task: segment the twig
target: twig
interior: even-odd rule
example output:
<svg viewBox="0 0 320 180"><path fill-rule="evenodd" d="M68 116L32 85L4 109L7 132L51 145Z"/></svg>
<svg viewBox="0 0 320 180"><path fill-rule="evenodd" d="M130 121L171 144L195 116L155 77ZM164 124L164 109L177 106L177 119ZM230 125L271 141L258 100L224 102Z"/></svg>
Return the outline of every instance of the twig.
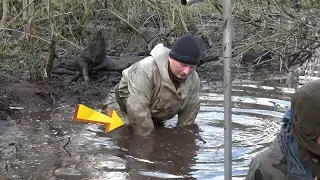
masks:
<svg viewBox="0 0 320 180"><path fill-rule="evenodd" d="M152 15L145 20L142 25L143 27L147 21L155 16L159 15L157 14L153 14L155 15Z"/></svg>
<svg viewBox="0 0 320 180"><path fill-rule="evenodd" d="M21 107L9 107L10 110L23 110L25 108Z"/></svg>
<svg viewBox="0 0 320 180"><path fill-rule="evenodd" d="M261 63L250 66L250 68L253 68L260 65L265 64L278 59L279 58L273 58L262 62Z"/></svg>
<svg viewBox="0 0 320 180"><path fill-rule="evenodd" d="M262 54L262 55L257 58L256 59L253 63L257 63L257 64L261 61L262 57L266 55L272 51L270 50L266 52Z"/></svg>
<svg viewBox="0 0 320 180"><path fill-rule="evenodd" d="M28 35L31 37L33 37L43 41L47 43L50 43L50 41L45 39L38 36L33 35L29 33L24 32L17 30L9 28L0 28L2 30L6 30L13 31Z"/></svg>
<svg viewBox="0 0 320 180"><path fill-rule="evenodd" d="M108 9L106 9L121 20L125 22L126 24L127 22L127 26L128 25L142 37L145 41L146 42L148 43L148 40L144 37L142 33L131 24L126 20L119 15L112 11L113 10Z"/></svg>
<svg viewBox="0 0 320 180"><path fill-rule="evenodd" d="M279 7L278 3L274 0L273 0L274 4L279 11L286 15L287 16L283 16L289 19L294 22L300 23L300 24L302 23L301 20L285 10L285 9ZM305 24L306 26L310 28L318 31L319 29L319 28L312 26L308 24Z"/></svg>
<svg viewBox="0 0 320 180"><path fill-rule="evenodd" d="M56 15L55 15L50 18L53 18L53 19L60 16L67 15L71 15L74 13L70 12L65 12L67 13L63 13ZM50 17L45 17L47 18L40 18L37 20L35 20L35 23L38 23L42 21L50 19L48 18Z"/></svg>
<svg viewBox="0 0 320 180"><path fill-rule="evenodd" d="M257 28L258 28L262 27L260 25L256 23L257 22L251 19L247 19L249 20L243 19L245 18L238 15L235 15L235 17L244 22L252 25Z"/></svg>
<svg viewBox="0 0 320 180"><path fill-rule="evenodd" d="M66 146L70 144L71 144L71 139L72 138L68 137L68 141L66 143L63 147L63 149L66 149Z"/></svg>
<svg viewBox="0 0 320 180"><path fill-rule="evenodd" d="M34 0L32 0L26 7L25 6L23 10L22 8L22 11L16 16L7 24L5 28L3 28L1 29L4 30L11 25L11 23L12 23L19 17L20 17L23 12L27 10L30 5L33 4ZM3 31L0 33L0 36L2 36L2 35L4 31Z"/></svg>
<svg viewBox="0 0 320 180"><path fill-rule="evenodd" d="M53 104L55 104L55 100L51 92L49 93L53 101Z"/></svg>
<svg viewBox="0 0 320 180"><path fill-rule="evenodd" d="M85 49L83 47L79 46L76 44L70 41L64 37L59 33L56 34L61 38L75 47L79 49Z"/></svg>
<svg viewBox="0 0 320 180"><path fill-rule="evenodd" d="M15 143L11 143L9 144L3 148L0 152L3 154L5 153L3 151L10 147L10 146L14 146L16 150L16 153L18 153L18 148L19 146L22 147L20 143L19 144Z"/></svg>

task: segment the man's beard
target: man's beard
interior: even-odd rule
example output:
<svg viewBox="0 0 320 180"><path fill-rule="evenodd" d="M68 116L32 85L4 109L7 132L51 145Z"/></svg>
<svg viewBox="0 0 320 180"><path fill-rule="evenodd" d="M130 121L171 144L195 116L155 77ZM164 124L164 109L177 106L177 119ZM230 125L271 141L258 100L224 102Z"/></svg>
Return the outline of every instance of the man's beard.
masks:
<svg viewBox="0 0 320 180"><path fill-rule="evenodd" d="M173 74L173 73L170 67L170 61L168 64L168 70L170 78L172 81L180 83L184 82L186 78L182 79Z"/></svg>
<svg viewBox="0 0 320 180"><path fill-rule="evenodd" d="M178 76L172 75L175 77L173 77L175 81L176 81L180 83L184 82L186 78L182 79L177 77Z"/></svg>

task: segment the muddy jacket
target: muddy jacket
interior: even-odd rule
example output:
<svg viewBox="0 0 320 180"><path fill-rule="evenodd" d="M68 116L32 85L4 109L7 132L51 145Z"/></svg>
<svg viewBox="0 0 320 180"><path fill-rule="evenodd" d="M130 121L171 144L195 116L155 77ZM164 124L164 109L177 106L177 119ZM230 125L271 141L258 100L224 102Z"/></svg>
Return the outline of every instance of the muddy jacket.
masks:
<svg viewBox="0 0 320 180"><path fill-rule="evenodd" d="M298 146L295 140L291 135L291 121L290 123L291 109L285 115L283 119L284 124L283 125L280 132L277 137L272 143L270 147L266 150L254 157L250 165L246 180L302 180L313 180L314 178L311 173L307 168L304 162L300 159L298 151Z"/></svg>
<svg viewBox="0 0 320 180"><path fill-rule="evenodd" d="M148 134L154 127L153 120L162 121L171 119L178 114L178 119L177 126L193 125L200 108L199 97L200 81L197 73L194 71L183 83L176 89L169 76L168 67L168 56L170 49L166 48L161 44L159 44L150 52L151 56L145 58L126 69L122 73L123 77L119 83L119 96L125 106L127 117L136 133L141 135Z"/></svg>

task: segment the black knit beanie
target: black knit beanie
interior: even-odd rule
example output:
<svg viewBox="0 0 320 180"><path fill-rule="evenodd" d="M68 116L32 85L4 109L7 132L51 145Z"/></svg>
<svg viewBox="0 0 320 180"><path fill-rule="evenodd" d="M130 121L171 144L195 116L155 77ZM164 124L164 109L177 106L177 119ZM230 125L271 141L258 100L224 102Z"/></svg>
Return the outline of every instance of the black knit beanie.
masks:
<svg viewBox="0 0 320 180"><path fill-rule="evenodd" d="M170 57L177 61L187 64L194 65L198 65L200 61L201 51L200 45L198 41L195 37L190 35L187 35L180 38L173 44L169 53L169 57Z"/></svg>

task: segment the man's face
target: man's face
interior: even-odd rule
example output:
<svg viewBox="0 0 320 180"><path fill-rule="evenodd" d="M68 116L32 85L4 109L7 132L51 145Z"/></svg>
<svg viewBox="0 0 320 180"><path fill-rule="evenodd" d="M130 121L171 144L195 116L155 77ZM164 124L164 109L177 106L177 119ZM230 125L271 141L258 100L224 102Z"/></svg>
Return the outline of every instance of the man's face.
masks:
<svg viewBox="0 0 320 180"><path fill-rule="evenodd" d="M196 68L196 65L191 65L183 63L180 62L173 59L169 57L170 67L173 74L178 78L183 80L187 78L191 73L192 75L192 71Z"/></svg>
<svg viewBox="0 0 320 180"><path fill-rule="evenodd" d="M317 141L317 142L320 146L320 136L318 136Z"/></svg>

